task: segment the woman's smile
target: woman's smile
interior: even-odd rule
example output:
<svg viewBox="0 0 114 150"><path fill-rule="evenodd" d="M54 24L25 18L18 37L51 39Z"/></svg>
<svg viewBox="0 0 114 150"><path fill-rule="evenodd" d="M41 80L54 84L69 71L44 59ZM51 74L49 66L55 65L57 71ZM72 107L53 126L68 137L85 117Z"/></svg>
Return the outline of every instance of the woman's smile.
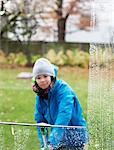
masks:
<svg viewBox="0 0 114 150"><path fill-rule="evenodd" d="M51 83L51 77L47 75L39 75L36 79L36 81L39 87L43 89L44 89L48 88Z"/></svg>

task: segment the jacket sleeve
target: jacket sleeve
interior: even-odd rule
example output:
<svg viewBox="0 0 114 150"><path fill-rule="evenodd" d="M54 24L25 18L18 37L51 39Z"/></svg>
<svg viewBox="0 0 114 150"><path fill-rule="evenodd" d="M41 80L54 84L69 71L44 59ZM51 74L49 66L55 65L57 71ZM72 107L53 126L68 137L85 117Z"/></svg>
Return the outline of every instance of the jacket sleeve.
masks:
<svg viewBox="0 0 114 150"><path fill-rule="evenodd" d="M35 119L36 122L39 123L44 121L44 118L42 114L42 109L41 104L39 100L39 96L36 96L36 100L35 111L34 115Z"/></svg>
<svg viewBox="0 0 114 150"><path fill-rule="evenodd" d="M45 122L45 120L42 114L41 104L40 103L38 95L36 98L35 114L35 121L38 123ZM37 129L38 138L40 142L40 146L41 148L44 147L43 136L41 130L40 126L39 128L38 126ZM46 138L48 138L48 130L45 131L47 131L46 134Z"/></svg>
<svg viewBox="0 0 114 150"><path fill-rule="evenodd" d="M59 88L58 97L59 106L58 113L55 123L55 125L69 125L70 119L71 121L72 114L74 103L74 97L73 99L74 95L72 93L70 88L64 85L62 86L64 87ZM50 136L49 140L50 144L54 146L55 147L57 147L59 145L64 133L64 130L66 129L60 128L53 128L51 133Z"/></svg>

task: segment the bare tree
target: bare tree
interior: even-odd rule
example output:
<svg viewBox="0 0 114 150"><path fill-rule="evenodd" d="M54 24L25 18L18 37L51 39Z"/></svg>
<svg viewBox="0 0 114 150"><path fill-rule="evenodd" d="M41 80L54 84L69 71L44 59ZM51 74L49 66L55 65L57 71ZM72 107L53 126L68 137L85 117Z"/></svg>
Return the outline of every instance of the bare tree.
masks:
<svg viewBox="0 0 114 150"><path fill-rule="evenodd" d="M12 37L12 38L20 42L20 46L23 43L28 62L28 65L31 65L31 58L30 51L29 47L32 35L33 35L37 32L35 32L37 23L36 22L36 18L35 20L34 15L31 14L29 8L29 1L23 0L24 1L10 0L12 1L8 0L10 1L2 1L1 6L1 13L0 11L2 21L5 20L5 22L3 23L0 31L1 39L4 38L9 38L8 35L9 32Z"/></svg>
<svg viewBox="0 0 114 150"><path fill-rule="evenodd" d="M61 42L65 42L66 38L66 34L72 34L70 33L75 32L78 30L90 30L90 8L88 0L41 0L43 1L37 0L31 0L33 1L27 0L23 0L25 1L19 0L10 0L8 1L13 2L12 4L14 8L14 11L10 10L10 13L7 15L10 15L9 19L7 23L4 27L1 32L2 36L6 31L10 30L10 32L14 32L17 37L18 38L23 35L26 37L29 35L28 37L32 38L34 34L38 35L36 36L38 40L47 41L53 40ZM19 20L21 23L21 28L20 25ZM24 23L25 27L22 27ZM73 25L73 29L71 28ZM8 12L4 13L7 14L7 13ZM34 24L33 26L31 25Z"/></svg>
<svg viewBox="0 0 114 150"><path fill-rule="evenodd" d="M38 15L37 16L40 21L41 18L43 22L43 26L39 21L40 27L40 29L44 29L42 30L47 31L50 33L53 33L53 35L56 35L54 40L61 42L65 42L66 39L65 38L66 34L72 34L70 33L75 32L78 30L85 30L89 31L90 29L90 20L91 16L90 9L90 5L88 1L88 0L85 1L81 0L66 0L68 1L60 0L41 0L43 1L36 0L35 3L35 4L37 3L36 11L35 14L38 14L40 9L40 14ZM69 29L67 29L68 27L67 28L68 24L70 26L75 26L74 27L72 30L69 26ZM76 19L71 19L74 18Z"/></svg>

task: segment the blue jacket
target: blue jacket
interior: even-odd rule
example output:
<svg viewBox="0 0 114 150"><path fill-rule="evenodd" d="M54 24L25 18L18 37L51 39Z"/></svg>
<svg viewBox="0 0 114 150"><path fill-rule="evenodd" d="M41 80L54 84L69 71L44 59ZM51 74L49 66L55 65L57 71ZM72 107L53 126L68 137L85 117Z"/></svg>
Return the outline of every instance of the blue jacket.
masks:
<svg viewBox="0 0 114 150"><path fill-rule="evenodd" d="M65 82L57 79L52 89L50 90L48 100L44 99L43 101L39 96L36 96L36 104L35 115L35 119L37 123L43 122L48 123L53 125L57 125L78 126L86 126L86 122L83 116L82 109L82 108L79 101L77 96L69 85ZM65 130L64 128L64 130L61 128L53 128L49 137L49 140L50 144L56 147L60 142L62 140ZM40 140L41 144L42 148L43 146L42 136L40 131L38 127L38 136Z"/></svg>

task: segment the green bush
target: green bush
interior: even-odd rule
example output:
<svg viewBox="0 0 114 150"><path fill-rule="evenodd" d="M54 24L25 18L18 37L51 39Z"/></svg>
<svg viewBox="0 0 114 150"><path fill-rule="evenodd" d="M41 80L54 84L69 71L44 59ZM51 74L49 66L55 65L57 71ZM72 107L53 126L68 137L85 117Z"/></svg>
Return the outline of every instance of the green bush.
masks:
<svg viewBox="0 0 114 150"><path fill-rule="evenodd" d="M7 56L7 60L8 64L12 65L16 63L15 62L16 54L15 53L11 53Z"/></svg>
<svg viewBox="0 0 114 150"><path fill-rule="evenodd" d="M16 54L14 53L10 53L7 58L8 65L9 64L13 65L26 66L27 62L27 60L26 56L21 52Z"/></svg>
<svg viewBox="0 0 114 150"><path fill-rule="evenodd" d="M16 54L15 63L20 66L26 66L27 62L27 59L25 55L21 52Z"/></svg>
<svg viewBox="0 0 114 150"><path fill-rule="evenodd" d="M6 64L7 61L5 53L1 50L0 51L0 64Z"/></svg>
<svg viewBox="0 0 114 150"><path fill-rule="evenodd" d="M75 55L76 62L76 66L77 65L81 67L86 68L89 66L89 54L86 52L81 51L77 51Z"/></svg>
<svg viewBox="0 0 114 150"><path fill-rule="evenodd" d="M40 58L42 56L38 55L32 55L32 64L34 64L36 60Z"/></svg>
<svg viewBox="0 0 114 150"><path fill-rule="evenodd" d="M63 50L58 51L58 53L57 53L52 49L50 49L45 55L46 58L48 59L54 64L61 66L65 65L65 61L66 57L63 51Z"/></svg>
<svg viewBox="0 0 114 150"><path fill-rule="evenodd" d="M87 68L89 64L89 54L86 52L74 50L76 51L73 51L68 49L68 51L67 49L65 53L64 54L63 50L58 51L58 53L57 53L52 49L48 51L45 55L46 58L48 59L54 64L62 66L64 65L75 66L79 66L85 68Z"/></svg>
<svg viewBox="0 0 114 150"><path fill-rule="evenodd" d="M81 51L76 50L78 49L73 50L73 51L69 49L64 52L62 49L57 52L53 49L51 49L44 55L42 56L45 57L50 60L53 64L60 66L65 66L63 65L70 66L77 66L85 68L87 68L89 64L89 54L87 52ZM13 65L22 66L26 66L28 62L27 63L27 58L25 54L21 52L19 53L11 53L7 56L7 60L6 58L8 64ZM41 58L41 55L37 54L38 55L32 55L32 59L31 63L34 64L37 59ZM5 58L5 54L4 56L1 52L3 58ZM2 60L4 59L0 59L1 60ZM1 58L1 54L0 57Z"/></svg>
<svg viewBox="0 0 114 150"><path fill-rule="evenodd" d="M71 66L77 65L76 64L75 51L69 50L67 50L66 53L66 60L65 64Z"/></svg>

